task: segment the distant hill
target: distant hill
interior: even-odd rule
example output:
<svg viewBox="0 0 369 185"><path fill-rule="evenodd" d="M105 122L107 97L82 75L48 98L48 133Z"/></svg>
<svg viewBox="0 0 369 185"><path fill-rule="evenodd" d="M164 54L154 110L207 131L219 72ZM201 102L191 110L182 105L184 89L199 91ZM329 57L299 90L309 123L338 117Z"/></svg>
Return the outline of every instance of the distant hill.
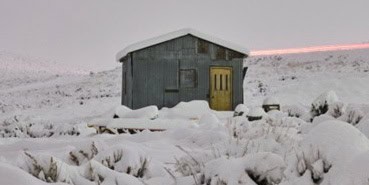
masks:
<svg viewBox="0 0 369 185"><path fill-rule="evenodd" d="M56 76L65 75L77 75L88 74L88 72L77 68L72 66L64 65L57 64L56 62L44 59L31 57L12 53L4 51L0 51L0 89L4 89L28 83L40 81L46 81L52 79Z"/></svg>

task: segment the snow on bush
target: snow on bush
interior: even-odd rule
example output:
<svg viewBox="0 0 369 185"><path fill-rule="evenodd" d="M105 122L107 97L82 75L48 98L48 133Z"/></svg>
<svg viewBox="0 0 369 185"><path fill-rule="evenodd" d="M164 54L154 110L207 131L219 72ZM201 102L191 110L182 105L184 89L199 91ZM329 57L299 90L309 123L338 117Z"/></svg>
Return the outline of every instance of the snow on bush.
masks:
<svg viewBox="0 0 369 185"><path fill-rule="evenodd" d="M119 145L108 148L110 149L101 152L96 155L93 159L99 162L110 169L120 172L132 175L136 177L144 177L147 171L148 166L150 162L150 160L145 152L141 150L137 147L131 147L123 145Z"/></svg>
<svg viewBox="0 0 369 185"><path fill-rule="evenodd" d="M12 166L9 164L4 163L0 163L0 174L1 184L8 185L46 185L48 184L40 180L35 178L26 172L14 166Z"/></svg>
<svg viewBox="0 0 369 185"><path fill-rule="evenodd" d="M305 107L298 105L284 105L286 106L282 106L281 110L286 113L287 113L289 117L295 117L300 118L304 120L308 121L308 119L310 119L309 111Z"/></svg>
<svg viewBox="0 0 369 185"><path fill-rule="evenodd" d="M330 105L329 106L327 114L335 118L337 118L341 116L345 113L346 107L346 105L342 102L335 102Z"/></svg>
<svg viewBox="0 0 369 185"><path fill-rule="evenodd" d="M0 137L11 137L34 138L47 137L65 135L70 135L77 136L81 133L79 129L76 125L66 124L56 124L44 121L34 122L26 118L21 118L14 116L3 121L2 125L0 125Z"/></svg>
<svg viewBox="0 0 369 185"><path fill-rule="evenodd" d="M104 150L103 144L97 143L99 144L95 144L98 142L92 142L92 143L86 146L83 146L78 149L73 150L69 152L69 158L68 156L69 161L67 161L71 164L79 166L86 163L95 157L99 152L100 151Z"/></svg>
<svg viewBox="0 0 369 185"><path fill-rule="evenodd" d="M359 123L364 116L365 116L363 111L359 108L354 106L348 106L344 114L338 118L338 119L349 123L353 125L355 125Z"/></svg>
<svg viewBox="0 0 369 185"><path fill-rule="evenodd" d="M263 118L265 115L266 117L266 114L263 108L259 107L255 107L251 109L247 115L248 120L251 121L259 120Z"/></svg>
<svg viewBox="0 0 369 185"><path fill-rule="evenodd" d="M303 153L298 158L298 165L297 169L299 174L302 175L308 171L312 174L312 179L314 183L321 182L324 184L330 184L329 179L334 177L340 171L345 168L345 162L352 159L352 157L368 150L369 148L369 140L356 128L344 122L333 120L329 120L322 123L313 128L303 139L301 145Z"/></svg>
<svg viewBox="0 0 369 185"><path fill-rule="evenodd" d="M123 173L118 172L110 169L98 162L94 160L89 161L91 162L85 164L82 169L84 177L89 180L95 182L93 185L110 185L114 184L135 185L143 185L143 183L138 179L133 176ZM78 185L86 185L83 183L78 183L80 184L75 184Z"/></svg>
<svg viewBox="0 0 369 185"><path fill-rule="evenodd" d="M73 185L90 185L103 184L107 185L114 184L138 185L143 183L134 177L142 177L146 174L149 163L148 158L138 154L136 150L121 150L117 150L116 146L112 148L105 150L88 161L79 166L72 166L55 157L50 155L40 154L35 155L25 152L18 161L18 166L35 177L43 181L53 183L58 182L62 182Z"/></svg>
<svg viewBox="0 0 369 185"><path fill-rule="evenodd" d="M327 112L330 105L338 101L338 98L335 92L333 91L329 91L322 94L313 101L312 106L310 111L311 113L312 118L313 118L322 114L324 114Z"/></svg>
<svg viewBox="0 0 369 185"><path fill-rule="evenodd" d="M261 152L259 153L247 155L241 158L228 159L224 157L219 158L206 163L203 175L203 184L208 184L212 185L225 184L235 185L240 184L263 184L270 185L279 183L283 177L283 172L285 168L285 164L283 159L279 156L275 154Z"/></svg>
<svg viewBox="0 0 369 185"><path fill-rule="evenodd" d="M23 169L39 179L44 181L53 183L58 182L65 182L71 184L72 184L72 180L69 173L70 173L69 169L68 169L67 165L63 165L63 162L56 158L52 156L46 155L40 155L36 156L32 155L29 153L25 152L24 155L22 163L24 163L19 166Z"/></svg>
<svg viewBox="0 0 369 185"><path fill-rule="evenodd" d="M234 116L245 116L247 115L249 111L248 107L244 104L240 104L238 105L237 105L234 111Z"/></svg>
<svg viewBox="0 0 369 185"><path fill-rule="evenodd" d="M237 133L235 138L239 140L245 140L249 145L248 150L256 152L257 150L262 151L271 151L275 152L280 151L284 151L288 148L296 144L300 140L299 131L300 126L305 123L302 119L286 117L281 117L269 115L269 116L262 120L245 124L246 129L239 128L239 125L237 130L241 130L241 132ZM270 144L274 142L276 144Z"/></svg>
<svg viewBox="0 0 369 185"><path fill-rule="evenodd" d="M206 168L205 166L212 161L224 158L224 163L228 163L232 166L233 159L244 158L251 155L259 155L266 152L273 153L273 155L285 156L293 147L297 145L301 138L298 133L298 128L305 122L297 118L293 118L287 117L282 113L279 114L275 112L265 118L265 119L253 122L249 122L245 117L234 117L226 125L227 130L225 132L229 134L221 140L212 143L212 147L205 150L197 150L185 149L186 156L177 159L176 166L176 171L185 176L192 176L200 173L204 173ZM243 169L238 170L234 169L223 169L222 166L215 170L238 174L243 172L245 177L252 180L247 182L257 181L260 184L263 178L258 181L258 173L253 174L251 178L248 176L253 173L246 174ZM216 179L211 182L215 184L224 179ZM211 132L211 130L206 130L201 133ZM268 174L262 173L264 178ZM218 130L219 132L224 133L224 131ZM211 174L208 179L212 179Z"/></svg>

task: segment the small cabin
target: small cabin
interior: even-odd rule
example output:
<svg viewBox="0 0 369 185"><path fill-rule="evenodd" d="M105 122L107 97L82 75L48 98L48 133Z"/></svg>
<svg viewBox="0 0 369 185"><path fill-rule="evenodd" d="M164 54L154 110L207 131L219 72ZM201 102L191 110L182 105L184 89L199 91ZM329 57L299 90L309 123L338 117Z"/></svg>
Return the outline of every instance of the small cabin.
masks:
<svg viewBox="0 0 369 185"><path fill-rule="evenodd" d="M172 107L181 101L202 100L208 101L211 108L215 110L232 110L239 104L243 103L243 80L244 76L243 61L248 55L248 50L239 46L217 38L204 34L192 29L183 29L137 43L129 46L117 54L116 58L122 65L122 105L135 109L151 105L155 105L159 107Z"/></svg>

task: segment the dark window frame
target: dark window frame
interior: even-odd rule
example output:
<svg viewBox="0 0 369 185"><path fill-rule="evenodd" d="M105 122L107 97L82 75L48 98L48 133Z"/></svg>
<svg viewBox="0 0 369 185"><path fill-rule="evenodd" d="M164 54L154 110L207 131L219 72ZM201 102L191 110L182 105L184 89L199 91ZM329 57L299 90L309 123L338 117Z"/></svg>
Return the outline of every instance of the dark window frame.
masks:
<svg viewBox="0 0 369 185"><path fill-rule="evenodd" d="M205 41L207 40L198 39L197 42L197 53L200 54L208 54L210 49L210 45L209 42Z"/></svg>
<svg viewBox="0 0 369 185"><path fill-rule="evenodd" d="M216 48L216 57L214 57L218 60L226 60L227 58L227 49L223 47L219 46Z"/></svg>

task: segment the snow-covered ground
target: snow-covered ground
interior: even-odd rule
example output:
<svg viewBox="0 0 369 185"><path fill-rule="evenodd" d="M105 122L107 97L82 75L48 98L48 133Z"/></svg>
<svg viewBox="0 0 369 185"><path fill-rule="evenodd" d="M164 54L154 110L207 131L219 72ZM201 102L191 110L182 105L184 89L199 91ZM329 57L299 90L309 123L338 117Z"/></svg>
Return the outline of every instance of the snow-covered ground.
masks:
<svg viewBox="0 0 369 185"><path fill-rule="evenodd" d="M364 50L342 51L337 51L297 54L278 56L251 57L246 60L245 65L249 67L244 84L245 103L259 106L262 102L264 96L274 96L279 98L282 104L295 104L308 105L320 94L325 91L331 90L335 91L343 102L360 104L363 103L369 103L369 94L367 90L369 89L369 49Z"/></svg>
<svg viewBox="0 0 369 185"><path fill-rule="evenodd" d="M171 109L159 109L152 107L133 111L123 107L116 108L120 103L121 69L88 74L77 70L69 69L63 72L59 68L53 69L45 63L43 67L31 67L27 70L18 67L4 67L16 63L26 63L31 66L40 66L39 60L2 52L0 56L0 70L8 72L12 68L12 75L0 75L0 184L29 185L54 183L79 185L142 184L157 185L168 184L191 185L205 184L214 185L261 184L302 185L330 184L355 185L366 184L369 178L369 170L367 166L369 149L369 50L358 50L256 58L249 58L245 63L249 68L245 81L245 104L236 108L235 118L233 112L218 112L210 110L206 102L198 101L182 103ZM110 127L140 125L150 122L153 127L169 129L163 132L144 131L133 135L129 134L114 135L108 134L96 134L94 129L86 127L88 124L103 125ZM274 97L268 99L281 103L282 111L273 111L266 113L258 108L266 97ZM248 121L247 116L258 117L260 113L262 120ZM112 119L115 112L120 119Z"/></svg>

